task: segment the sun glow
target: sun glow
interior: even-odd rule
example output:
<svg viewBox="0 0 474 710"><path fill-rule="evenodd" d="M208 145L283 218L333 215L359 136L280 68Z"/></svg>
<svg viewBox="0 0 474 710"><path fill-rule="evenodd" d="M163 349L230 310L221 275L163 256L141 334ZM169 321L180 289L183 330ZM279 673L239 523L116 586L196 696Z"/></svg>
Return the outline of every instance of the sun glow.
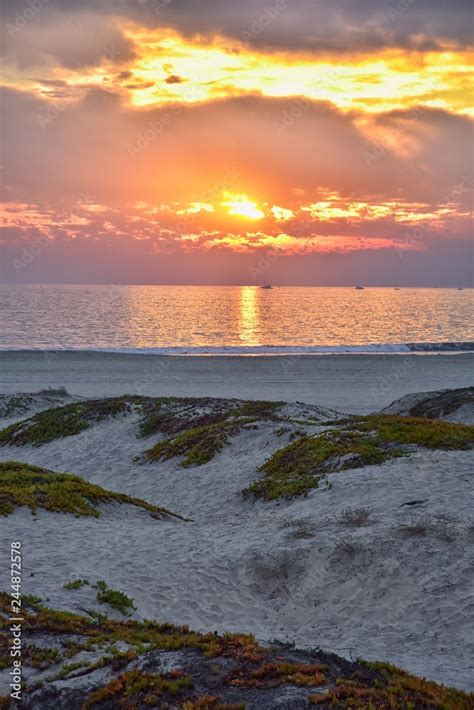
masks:
<svg viewBox="0 0 474 710"><path fill-rule="evenodd" d="M359 109L369 113L407 108L421 104L467 114L471 112L472 78L470 53L445 46L435 52L409 53L400 49L382 49L378 52L360 53L336 62L330 53L311 54L302 52L294 54L283 51L268 52L251 49L245 43L218 37L188 39L171 30L154 30L127 24L123 29L126 37L135 46L135 57L129 68L133 81L128 78L123 82L128 88L132 104L138 106L155 106L171 103L194 103L257 93L272 97L305 97L309 99L330 101L343 110ZM302 113L309 109L300 101L298 105Z"/></svg>
<svg viewBox="0 0 474 710"><path fill-rule="evenodd" d="M256 203L248 199L246 194L237 195L229 193L225 193L224 195L225 199L221 202L222 206L227 207L227 214L234 216L238 216L253 220L259 220L265 218L265 213L259 209Z"/></svg>
<svg viewBox="0 0 474 710"><path fill-rule="evenodd" d="M133 57L121 72L117 73L115 64L109 57L100 64L86 69L58 67L51 69L50 79L64 83L60 96L61 106L79 100L86 89L94 85L112 88L134 107L152 107L213 101L254 94L269 97L295 97L293 111L299 116L310 112L310 101L329 101L343 111L357 111L367 115L386 111L425 106L472 116L472 86L471 55L469 51L445 45L435 51L409 52L399 48L383 48L377 51L348 55L336 61L330 52L311 53L256 50L241 42L220 37L198 37L190 39L170 29L151 29L124 22L121 29L134 50ZM2 81L8 85L33 91L54 102L58 88L10 67Z"/></svg>

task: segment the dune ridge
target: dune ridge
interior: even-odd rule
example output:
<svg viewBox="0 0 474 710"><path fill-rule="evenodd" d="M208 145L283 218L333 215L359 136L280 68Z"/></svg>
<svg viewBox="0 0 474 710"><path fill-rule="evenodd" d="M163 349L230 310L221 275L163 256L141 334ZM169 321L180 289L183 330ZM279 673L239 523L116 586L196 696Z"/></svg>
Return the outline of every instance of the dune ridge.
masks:
<svg viewBox="0 0 474 710"><path fill-rule="evenodd" d="M63 586L74 579L104 580L109 587L123 592L135 601L131 619L186 624L198 632L252 633L262 643L274 639L306 649L318 647L341 656L394 663L413 673L466 690L472 689L472 578L470 554L474 527L470 499L473 449L432 449L412 444L408 455L332 473L316 487L301 495L269 501L242 494L259 476L258 469L277 452L302 436L318 436L345 418L331 410L297 403L281 404L269 418L267 409L239 431L205 463L183 468L181 456L143 462L143 451L180 433L156 430L140 436L143 412L133 407L116 416L99 420L72 436L55 438L37 447L30 444L0 447L0 461L14 459L61 473L73 473L96 485L161 506L193 521L180 524L165 520L158 524L146 512L136 513L123 506L109 506L99 518L62 516L50 511L20 508L1 521L7 539L23 539L28 551L28 569L24 578L24 593L37 595L51 607L78 613L85 609L97 614L105 613L90 584L66 591ZM215 400L210 407L241 408L243 402L224 403ZM202 417L207 412L202 401L189 414ZM119 611L106 609L111 618L123 618ZM0 671L0 685L6 680L5 671Z"/></svg>

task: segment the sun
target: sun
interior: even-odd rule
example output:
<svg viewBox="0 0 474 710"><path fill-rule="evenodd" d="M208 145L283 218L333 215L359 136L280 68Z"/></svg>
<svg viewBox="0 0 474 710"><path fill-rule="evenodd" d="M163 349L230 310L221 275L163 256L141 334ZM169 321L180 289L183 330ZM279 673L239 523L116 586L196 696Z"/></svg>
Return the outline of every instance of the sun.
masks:
<svg viewBox="0 0 474 710"><path fill-rule="evenodd" d="M229 215L238 216L254 220L259 220L265 218L265 213L259 209L256 203L248 199L246 194L233 194L225 192L224 194L225 200L222 201L222 205L228 208L227 211Z"/></svg>

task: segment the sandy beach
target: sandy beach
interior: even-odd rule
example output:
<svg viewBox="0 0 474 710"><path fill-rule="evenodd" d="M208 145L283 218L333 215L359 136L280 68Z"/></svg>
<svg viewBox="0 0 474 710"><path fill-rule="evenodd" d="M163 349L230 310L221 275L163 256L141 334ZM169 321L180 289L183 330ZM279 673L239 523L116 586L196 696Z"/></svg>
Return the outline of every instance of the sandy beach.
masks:
<svg viewBox="0 0 474 710"><path fill-rule="evenodd" d="M45 387L65 387L72 394L91 397L112 396L131 393L153 396L201 396L292 401L299 401L328 407L351 413L367 413L381 408L408 393L465 387L473 384L474 354L436 355L346 355L279 357L170 357L86 352L82 353L38 352L0 352L0 393L34 392Z"/></svg>
<svg viewBox="0 0 474 710"><path fill-rule="evenodd" d="M303 434L317 435L340 417L336 407L295 404L284 405L277 421L267 414L232 432L229 442L206 463L183 468L182 456L156 461L143 460L143 451L166 440L162 433L139 438L140 414L133 402L120 415L104 418L72 436L61 435L43 443L7 445L0 448L0 462L13 459L59 472L72 473L104 488L140 498L178 514L187 520L157 519L130 505L102 504L100 517L79 517L38 509L35 515L22 506L2 522L5 538L24 540L24 593L33 594L59 610L104 612L94 597L92 582L99 578L134 599L133 618L185 624L198 631L247 632L263 642L275 639L305 648L320 647L343 657L388 661L416 674L463 689L472 690L472 597L470 547L473 522L469 495L472 484L472 451L408 447L405 456L337 472L315 489L290 499L264 500L241 495L260 475L257 470L277 451ZM107 358L96 356L59 356L53 377L72 388L83 377L83 392L102 386L101 394L129 390L147 370L146 358ZM472 389L452 400L450 395L416 395L391 408L391 414L407 414L426 400L433 409L442 400L448 422L472 421ZM77 397L47 393L30 397L21 415L11 407L24 406L4 396L3 426L59 404L76 405ZM195 393L220 376L223 393L230 385L222 382L227 362L206 360L191 362L203 374L199 385L182 382L180 393ZM438 376L453 358L415 358L414 368L425 365L425 378ZM241 376L253 367L254 384L262 372L275 373L276 361L241 360ZM20 356L19 363L29 362L30 379L22 385L31 389L32 379L43 377L47 362L39 356ZM201 416L206 407L237 406L201 399L196 405L184 404L185 417ZM321 360L300 362L318 383L323 373ZM334 383L338 367L349 377L351 360L340 359L327 368ZM51 685L58 691L78 689L74 676ZM90 580L86 587L65 592L64 584L79 578ZM457 380L467 379L468 356L461 357L466 366L455 368ZM353 387L350 393L353 411L369 407L367 398L357 406ZM184 360L175 360L170 371L180 380ZM1 551L2 570L7 570L6 549ZM359 374L358 387L367 386L367 376ZM173 385L155 383L161 394ZM83 371L88 366L91 374L87 385ZM3 688L8 677L3 670L0 679ZM350 396L338 389L340 401ZM114 619L122 614L108 609ZM253 395L265 392L254 386ZM382 399L391 400L394 390Z"/></svg>

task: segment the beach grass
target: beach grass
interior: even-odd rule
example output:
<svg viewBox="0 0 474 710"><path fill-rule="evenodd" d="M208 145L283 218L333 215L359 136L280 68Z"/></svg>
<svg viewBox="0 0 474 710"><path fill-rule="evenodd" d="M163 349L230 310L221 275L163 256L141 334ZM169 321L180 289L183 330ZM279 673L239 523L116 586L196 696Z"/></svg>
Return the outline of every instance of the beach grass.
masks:
<svg viewBox="0 0 474 710"><path fill-rule="evenodd" d="M337 422L339 427L314 436L304 435L272 455L258 470L264 476L250 485L243 493L267 500L289 498L307 493L311 489L317 488L322 478L339 471L382 463L387 460L409 455L415 447L446 450L468 449L474 445L474 426L455 424L437 420L389 415L372 415L364 417L355 417Z"/></svg>
<svg viewBox="0 0 474 710"><path fill-rule="evenodd" d="M184 457L180 465L185 468L192 466L198 466L209 462L228 442L231 436L238 434L244 424L251 420L226 421L185 430L174 438L169 438L156 444L144 454L145 460L152 462L162 460L168 460L179 456Z"/></svg>
<svg viewBox="0 0 474 710"><path fill-rule="evenodd" d="M187 453L183 466L200 465L210 460L240 428L243 423L254 422L264 419L274 421L278 419L278 411L284 403L280 402L227 400L208 398L183 398L169 397L155 398L125 395L121 397L76 402L43 411L27 419L13 424L0 431L0 446L28 446L39 447L61 438L77 435L103 420L133 411L140 412L139 436L146 437L159 433L168 434L170 438L167 443L145 453L145 459L152 461L171 458Z"/></svg>
<svg viewBox="0 0 474 710"><path fill-rule="evenodd" d="M124 398L111 398L70 404L45 410L26 420L11 425L0 431L0 446L10 445L15 446L31 445L37 448L56 439L75 435L90 427L92 423L101 421L109 417L114 417L127 411L129 402Z"/></svg>
<svg viewBox="0 0 474 710"><path fill-rule="evenodd" d="M129 597L124 593L120 591L112 589L108 586L104 580L99 580L94 586L98 589L97 596L97 602L101 604L106 604L119 611L124 615L126 615L132 610L136 610L133 599Z"/></svg>
<svg viewBox="0 0 474 710"><path fill-rule="evenodd" d="M154 674L134 669L115 678L103 687L91 692L81 710L87 710L98 705L102 707L131 707L129 703L133 699L134 707L138 707L137 703L140 703L140 707L152 706L156 707L160 699L167 695L178 697L184 689L192 687L192 678L182 672L175 672L173 677L168 678L161 674Z"/></svg>
<svg viewBox="0 0 474 710"><path fill-rule="evenodd" d="M3 395L0 399L0 417L4 418L8 418L18 414L22 414L26 413L33 402L33 396L26 394L19 394L15 395Z"/></svg>
<svg viewBox="0 0 474 710"><path fill-rule="evenodd" d="M425 679L414 676L396 666L382 662L362 662L367 668L381 675L382 679L376 680L371 687L355 678L351 680L340 679L336 686L320 694L310 696L309 700L312 705L343 710L350 708L357 710L411 710L434 708L445 710L458 708L462 709L474 699L455 689L446 687Z"/></svg>
<svg viewBox="0 0 474 710"><path fill-rule="evenodd" d="M86 579L76 579L64 584L63 588L67 590L76 590L84 586L88 586L90 584L88 580Z"/></svg>
<svg viewBox="0 0 474 710"><path fill-rule="evenodd" d="M60 473L23 463L9 461L0 463L0 515L9 515L19 507L28 507L34 515L38 509L71 514L77 517L84 516L100 517L100 505L110 503L129 504L146 510L158 516L169 516L180 517L163 508L152 505L140 499L107 490L97 485L92 484L77 476Z"/></svg>
<svg viewBox="0 0 474 710"><path fill-rule="evenodd" d="M374 432L381 442L408 445L414 445L426 448L448 450L469 449L474 443L474 426L448 422L440 420L420 417L406 417L394 415L383 415L379 414L362 417L357 417L349 421L346 426L350 429L366 433Z"/></svg>
<svg viewBox="0 0 474 710"><path fill-rule="evenodd" d="M222 450L232 437L237 435L245 426L254 424L263 420L278 421L278 410L283 406L282 402L249 401L241 402L233 400L195 400L190 407L190 400L183 400L185 406L170 412L161 410L148 412L142 420L140 426L141 434L145 436L159 431L173 435L159 442L144 453L143 459L150 462L164 461L177 457L183 457L180 465L185 468L202 465L213 459L216 454Z"/></svg>
<svg viewBox="0 0 474 710"><path fill-rule="evenodd" d="M249 698L255 707L273 702L289 689L300 704L339 708L379 708L386 710L413 708L429 708L433 710L471 710L472 695L419 678L388 664L374 662L348 661L320 650L298 651L282 643L276 647L260 645L253 636L235 633L222 634L194 632L187 627L152 621L114 620L102 615L98 618L90 618L66 611L57 611L42 605L32 610L27 603L23 608L24 664L43 672L39 680L29 677L23 691L26 699L39 703L43 693L52 704L61 690L55 687L55 680L82 678L75 691L82 708L169 706L193 710L244 709ZM8 594L0 592L0 611L8 617L11 602ZM0 643L8 643L8 619L0 623ZM175 662L175 668L163 668L170 651ZM29 638L41 638L41 649L29 644ZM94 672L107 667L107 674L98 677ZM54 671L46 676L44 670Z"/></svg>

